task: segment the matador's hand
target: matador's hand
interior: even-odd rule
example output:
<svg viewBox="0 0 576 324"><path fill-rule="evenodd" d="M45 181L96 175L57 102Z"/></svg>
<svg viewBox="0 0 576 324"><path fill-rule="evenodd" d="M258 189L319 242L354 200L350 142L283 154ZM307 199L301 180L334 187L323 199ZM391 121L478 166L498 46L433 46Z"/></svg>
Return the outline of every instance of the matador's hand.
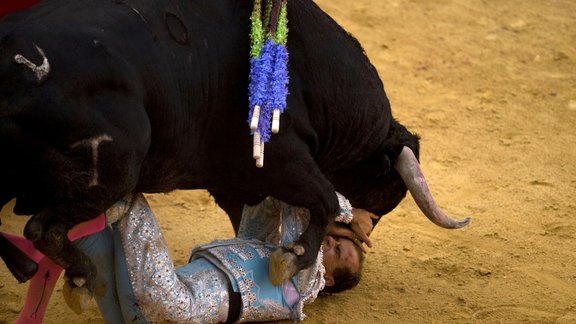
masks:
<svg viewBox="0 0 576 324"><path fill-rule="evenodd" d="M352 209L353 217L349 228L338 223L330 229L329 234L333 236L347 237L355 243L365 252L367 252L361 243L365 243L369 247L373 246L369 236L371 234L373 227L372 219L377 219L377 216L363 209Z"/></svg>

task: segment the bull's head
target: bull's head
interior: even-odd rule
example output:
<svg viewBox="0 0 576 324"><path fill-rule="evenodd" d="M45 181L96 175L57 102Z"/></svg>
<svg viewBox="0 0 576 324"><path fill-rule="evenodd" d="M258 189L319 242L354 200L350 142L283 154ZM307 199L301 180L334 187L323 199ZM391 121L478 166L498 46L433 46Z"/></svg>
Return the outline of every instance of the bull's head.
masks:
<svg viewBox="0 0 576 324"><path fill-rule="evenodd" d="M377 215L384 215L396 207L405 196L408 190L423 213L435 224L441 227L449 229L461 228L469 223L470 217L462 220L454 220L447 216L437 204L431 194L415 154L411 148L404 146L396 157L392 158L390 154L378 153L345 172L349 175L345 179L338 177L333 181L337 189L350 199L353 206L367 210Z"/></svg>

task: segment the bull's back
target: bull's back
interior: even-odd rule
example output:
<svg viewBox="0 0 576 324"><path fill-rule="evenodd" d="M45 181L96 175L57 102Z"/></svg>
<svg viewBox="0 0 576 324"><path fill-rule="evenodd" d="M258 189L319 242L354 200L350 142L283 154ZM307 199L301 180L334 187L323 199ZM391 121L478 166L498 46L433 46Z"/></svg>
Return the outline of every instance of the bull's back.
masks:
<svg viewBox="0 0 576 324"><path fill-rule="evenodd" d="M155 55L140 62L146 72L143 76L146 97L145 108L150 121L152 131L151 145L146 159L143 164L139 190L151 192L171 190L175 188L204 188L211 183L228 181L231 160L244 156L249 158L250 138L246 123L248 107L247 98L249 58L249 16L252 5L247 1L202 0L198 1L127 1L126 6L137 12L147 31L153 38L154 42L151 49L140 47L139 54L151 51Z"/></svg>
<svg viewBox="0 0 576 324"><path fill-rule="evenodd" d="M44 1L31 10L9 18L0 28L0 37L15 30L46 49L48 57L55 60L52 68L60 80L50 80L59 91L66 91L65 84L74 82L74 78L99 83L103 69L109 72L108 78L128 87L137 105L97 108L102 111L89 111L87 120L114 119L106 121L135 134L133 140L146 149L140 172L139 191L165 191L177 188L228 187L231 179L245 166L252 166L250 137L246 122L248 107L247 95L249 64L249 16L252 9L252 1L222 0L198 0L194 1L154 0L103 1L99 0L68 1ZM283 118L286 125L276 137L292 134L310 148L310 152L322 168L327 171L363 158L362 154L370 154L385 138L389 122L389 106L379 78L357 42L310 0L290 0L289 5L290 96L288 109ZM241 175L246 179L261 171L251 168ZM54 109L76 109L71 105ZM353 131L362 128L362 132Z"/></svg>

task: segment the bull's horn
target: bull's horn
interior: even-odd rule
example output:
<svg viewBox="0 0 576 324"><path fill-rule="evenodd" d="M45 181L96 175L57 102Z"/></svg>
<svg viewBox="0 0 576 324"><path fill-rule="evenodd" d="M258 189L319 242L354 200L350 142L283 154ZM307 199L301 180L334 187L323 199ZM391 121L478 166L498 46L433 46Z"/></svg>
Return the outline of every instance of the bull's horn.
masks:
<svg viewBox="0 0 576 324"><path fill-rule="evenodd" d="M395 166L400 175L418 206L431 222L439 226L448 229L453 229L460 228L467 225L471 221L469 217L458 221L452 219L445 214L435 202L429 189L419 164L412 150L405 146L402 151Z"/></svg>

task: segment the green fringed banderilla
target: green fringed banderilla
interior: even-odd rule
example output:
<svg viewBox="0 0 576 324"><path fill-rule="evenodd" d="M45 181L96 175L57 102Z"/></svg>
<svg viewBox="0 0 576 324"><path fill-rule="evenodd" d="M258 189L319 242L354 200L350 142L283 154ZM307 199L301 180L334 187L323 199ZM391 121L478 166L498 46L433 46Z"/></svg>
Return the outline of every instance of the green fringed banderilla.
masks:
<svg viewBox="0 0 576 324"><path fill-rule="evenodd" d="M288 33L287 0L267 0L263 11L262 6L262 0L255 0L251 20L251 36L249 90L249 103L250 109L248 121L253 139L253 154L257 167L263 167L264 143L269 141L272 133L278 133L279 127L280 115L287 106L286 100L288 93L288 51L286 46Z"/></svg>

